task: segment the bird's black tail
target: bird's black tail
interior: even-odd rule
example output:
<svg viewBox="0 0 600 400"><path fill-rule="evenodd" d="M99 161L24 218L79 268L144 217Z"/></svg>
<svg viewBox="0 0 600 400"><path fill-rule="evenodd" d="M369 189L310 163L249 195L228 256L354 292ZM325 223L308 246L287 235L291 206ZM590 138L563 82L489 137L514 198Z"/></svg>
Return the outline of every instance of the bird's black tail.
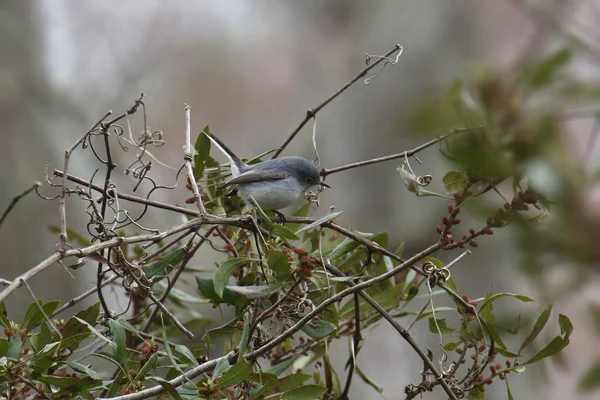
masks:
<svg viewBox="0 0 600 400"><path fill-rule="evenodd" d="M202 132L210 139L213 144L219 148L219 150L225 154L232 164L233 167L234 165L237 169L245 163L235 155L223 142L210 132L204 131Z"/></svg>

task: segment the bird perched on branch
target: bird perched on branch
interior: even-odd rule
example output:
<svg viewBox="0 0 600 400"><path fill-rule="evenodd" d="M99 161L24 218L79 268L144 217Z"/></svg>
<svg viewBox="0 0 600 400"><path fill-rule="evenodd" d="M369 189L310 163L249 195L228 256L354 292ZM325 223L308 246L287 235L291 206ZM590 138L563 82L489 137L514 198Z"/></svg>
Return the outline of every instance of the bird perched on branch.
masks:
<svg viewBox="0 0 600 400"><path fill-rule="evenodd" d="M229 160L231 165L232 178L223 184L222 187L237 185L237 193L245 202L251 205L256 205L265 210L278 210L290 206L305 195L308 190L317 186L321 191L323 187L331 188L327 184L321 181L319 172L312 162L302 157L292 156L271 159L251 165L244 162L238 157L220 140L210 132L204 131L213 144L223 152Z"/></svg>

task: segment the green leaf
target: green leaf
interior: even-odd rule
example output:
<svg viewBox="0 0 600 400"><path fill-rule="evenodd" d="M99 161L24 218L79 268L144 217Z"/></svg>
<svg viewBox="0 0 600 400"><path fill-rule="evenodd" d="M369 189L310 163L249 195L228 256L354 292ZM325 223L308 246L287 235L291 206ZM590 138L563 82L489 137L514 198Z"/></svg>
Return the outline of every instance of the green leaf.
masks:
<svg viewBox="0 0 600 400"><path fill-rule="evenodd" d="M356 371L360 378L366 383L379 393L383 393L383 388L379 385L371 378L367 375L361 370L357 364L356 366Z"/></svg>
<svg viewBox="0 0 600 400"><path fill-rule="evenodd" d="M486 296L484 301L481 305L479 309L479 313L483 313L489 310L493 302L501 298L506 297L512 297L517 299L523 302L531 302L534 300L527 296L519 294L507 293L499 293L490 296Z"/></svg>
<svg viewBox="0 0 600 400"><path fill-rule="evenodd" d="M158 276L163 277L167 276L172 269L185 257L186 253L186 249L182 247L166 254L162 259L152 262L142 266L142 268L148 279Z"/></svg>
<svg viewBox="0 0 600 400"><path fill-rule="evenodd" d="M170 399L177 400L182 400L182 398L173 385L168 381L160 377L154 376L155 377L150 377L147 379L154 381L164 388Z"/></svg>
<svg viewBox="0 0 600 400"><path fill-rule="evenodd" d="M212 379L214 380L218 378L224 373L231 367L227 358L223 358L218 361L218 362L213 372Z"/></svg>
<svg viewBox="0 0 600 400"><path fill-rule="evenodd" d="M531 331L522 344L518 352L520 354L522 350L532 343L543 329L547 323L549 319L553 307L551 303L546 309L542 311L542 312L535 323Z"/></svg>
<svg viewBox="0 0 600 400"><path fill-rule="evenodd" d="M21 327L25 329L28 332L38 326L45 319L44 315L49 316L54 312L60 303L60 301L50 301L44 304L42 300L38 298L37 302L31 303L28 308L25 314ZM41 308L44 313L39 309Z"/></svg>
<svg viewBox="0 0 600 400"><path fill-rule="evenodd" d="M156 353L153 353L146 363L141 367L134 379L134 381L137 381L145 379L147 372L152 368L154 368L157 363L157 362L159 355L156 351Z"/></svg>
<svg viewBox="0 0 600 400"><path fill-rule="evenodd" d="M450 334L454 332L455 331L451 328L447 326L445 318L435 318L431 317L427 319L429 324L429 329L431 333L439 334L440 331L441 333L442 334ZM438 328L439 326L439 330L438 332ZM437 326L436 324L437 321Z"/></svg>
<svg viewBox="0 0 600 400"><path fill-rule="evenodd" d="M250 299L254 299L264 297L279 291L282 288L283 284L282 282L271 285L247 286L228 286L227 288Z"/></svg>
<svg viewBox="0 0 600 400"><path fill-rule="evenodd" d="M225 388L236 385L247 379L253 371L252 366L248 364L243 358L235 364L229 369L225 372L217 384L217 388Z"/></svg>
<svg viewBox="0 0 600 400"><path fill-rule="evenodd" d="M286 254L280 251L270 251L266 254L266 258L270 269L274 271L279 274L285 275L290 273L290 263Z"/></svg>
<svg viewBox="0 0 600 400"><path fill-rule="evenodd" d="M524 82L530 89L539 89L547 86L553 82L557 73L570 62L573 55L571 49L565 48L561 48L548 56L525 68L524 78Z"/></svg>
<svg viewBox="0 0 600 400"><path fill-rule="evenodd" d="M117 348L116 347L113 341L112 341L93 327L93 326L86 321L83 320L77 317L73 317L81 323L93 334L100 339L101 339L113 348Z"/></svg>
<svg viewBox="0 0 600 400"><path fill-rule="evenodd" d="M8 339L4 338L0 338L0 358L5 357L9 349L9 343Z"/></svg>
<svg viewBox="0 0 600 400"><path fill-rule="evenodd" d="M0 301L0 325L1 325L6 328L10 328L10 322L7 317L7 312L6 307L4 301Z"/></svg>
<svg viewBox="0 0 600 400"><path fill-rule="evenodd" d="M547 357L552 356L558 353L564 349L569 343L570 339L569 338L572 332L573 328L572 324L566 316L559 314L559 325L561 329L561 336L557 336L544 348L529 360L521 364L524 366L541 360Z"/></svg>
<svg viewBox="0 0 600 400"><path fill-rule="evenodd" d="M590 392L596 390L600 388L600 360L595 362L592 366L588 368L580 379L577 386L579 392Z"/></svg>
<svg viewBox="0 0 600 400"><path fill-rule="evenodd" d="M262 384L262 388L253 395L252 399L259 399L272 394L284 392L301 386L306 380L310 379L311 376L307 374L291 374L279 379L275 375L264 372L259 374L252 374L249 378L249 380Z"/></svg>
<svg viewBox="0 0 600 400"><path fill-rule="evenodd" d="M246 313L244 317L244 324L241 337L240 342L238 346L239 349L238 354L238 362L239 362L241 358L243 361L243 355L246 350L246 348L248 344L249 337L250 319L249 315Z"/></svg>
<svg viewBox="0 0 600 400"><path fill-rule="evenodd" d="M161 331L162 335L163 343L165 343L164 347L170 362L171 366L177 370L180 374L183 374L183 371L179 365L178 362L173 355L171 348L167 343L168 343L168 337L167 332L162 315L161 316L161 326L162 324Z"/></svg>
<svg viewBox="0 0 600 400"><path fill-rule="evenodd" d="M273 234L285 239L292 240L299 240L300 238L289 228L283 225L277 224L273 224L269 229Z"/></svg>
<svg viewBox="0 0 600 400"><path fill-rule="evenodd" d="M216 293L214 289L214 284L212 279L203 278L196 276L196 280L198 289L202 296L212 301L219 303L224 303L234 305L241 303L248 299L236 293L230 289L226 287L223 293L223 298L220 298Z"/></svg>
<svg viewBox="0 0 600 400"><path fill-rule="evenodd" d="M327 389L324 387L316 385L305 385L285 392L281 398L283 400L311 400L319 397L325 393Z"/></svg>
<svg viewBox="0 0 600 400"><path fill-rule="evenodd" d="M194 177L196 181L200 180L204 172L208 158L210 157L211 142L209 138L205 133L210 133L210 129L209 125L204 127L203 131L198 134L194 147L195 151L194 160L194 166L195 168Z"/></svg>
<svg viewBox="0 0 600 400"><path fill-rule="evenodd" d="M35 352L39 351L53 340L52 337L51 332L46 322L47 321L42 321L39 333L35 334L30 337L30 341Z"/></svg>
<svg viewBox="0 0 600 400"><path fill-rule="evenodd" d="M70 240L75 240L78 245L82 247L87 247L91 245L91 243L87 238L73 230L69 228L67 228L67 238ZM57 226L53 225L49 227L52 233L59 233L61 232L61 228Z"/></svg>
<svg viewBox="0 0 600 400"><path fill-rule="evenodd" d="M97 380L101 379L99 374L97 372L90 368L82 364L76 362L66 361L63 363L69 366L69 367L75 371L86 375L92 378L93 379Z"/></svg>
<svg viewBox="0 0 600 400"><path fill-rule="evenodd" d="M344 212L342 211L337 211L339 212L334 212L327 215L310 224L303 227L296 231L296 235L314 228L319 226L323 224L336 218Z"/></svg>
<svg viewBox="0 0 600 400"><path fill-rule="evenodd" d="M182 290L172 286L168 294L168 298L178 305L180 306L184 306L187 304L203 304L207 303L206 299L194 296ZM168 283L164 280L156 283L156 284L152 289L156 289L156 293L161 294L167 289Z"/></svg>
<svg viewBox="0 0 600 400"><path fill-rule="evenodd" d="M453 351L464 342L460 341L457 341L459 342L451 342L447 343L442 347L444 351Z"/></svg>
<svg viewBox="0 0 600 400"><path fill-rule="evenodd" d="M79 321L82 320L90 324L95 324L97 319L100 312L100 302L95 303L84 310L79 311L75 316L67 321L67 323L61 332L64 340L65 339L73 335L77 335L81 333L89 333L89 331L84 324Z"/></svg>
<svg viewBox="0 0 600 400"><path fill-rule="evenodd" d="M324 338L328 336L338 328L335 325L331 323L318 318L314 318L306 324L301 328L303 332L315 339L320 339Z"/></svg>
<svg viewBox="0 0 600 400"><path fill-rule="evenodd" d="M21 356L23 342L22 342L19 332L9 338L8 343L8 350L6 356L8 359L19 360Z"/></svg>
<svg viewBox="0 0 600 400"><path fill-rule="evenodd" d="M113 319L108 319L108 325L110 330L114 345L113 346L113 354L116 360L122 364L126 370L129 370L129 361L128 350L126 344L126 339L125 330L123 326Z"/></svg>
<svg viewBox="0 0 600 400"><path fill-rule="evenodd" d="M214 283L214 290L218 297L221 298L223 297L223 293L225 288L228 283L230 277L234 270L238 268L242 265L255 261L261 261L248 258L234 258L227 260L218 267L215 273L213 281Z"/></svg>
<svg viewBox="0 0 600 400"><path fill-rule="evenodd" d="M514 398L511 391L509 384L508 379L505 379L507 391L507 394L508 400L514 400Z"/></svg>
<svg viewBox="0 0 600 400"><path fill-rule="evenodd" d="M264 369L263 372L273 374L277 376L279 376L285 372L296 360L299 356L295 356L285 361L279 363L275 365Z"/></svg>
<svg viewBox="0 0 600 400"><path fill-rule="evenodd" d="M77 392L86 389L99 387L103 384L101 380L94 379L88 376L81 378L69 377L65 377L50 375L42 375L37 377L37 380L42 383L66 390L69 392Z"/></svg>
<svg viewBox="0 0 600 400"><path fill-rule="evenodd" d="M469 181L467 177L464 173L457 171L449 171L444 175L443 180L445 187L446 193L455 193L463 191L469 187Z"/></svg>
<svg viewBox="0 0 600 400"><path fill-rule="evenodd" d="M182 345L177 345L174 347L174 351L178 352L180 354L189 361L189 364L193 366L198 366L199 364L195 356L191 350L186 346Z"/></svg>

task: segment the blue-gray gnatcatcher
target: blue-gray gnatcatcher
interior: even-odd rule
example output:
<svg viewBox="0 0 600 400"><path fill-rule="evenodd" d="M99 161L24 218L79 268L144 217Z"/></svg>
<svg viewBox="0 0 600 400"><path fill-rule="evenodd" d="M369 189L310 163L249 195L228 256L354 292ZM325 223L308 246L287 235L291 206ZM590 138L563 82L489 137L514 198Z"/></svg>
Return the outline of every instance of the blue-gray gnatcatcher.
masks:
<svg viewBox="0 0 600 400"><path fill-rule="evenodd" d="M247 204L254 205L255 201L263 210L278 210L289 206L304 196L305 192L315 186L331 187L320 180L319 172L312 162L302 157L292 156L271 159L251 165L244 162L239 158L215 136L208 132L204 132L213 143L227 156L231 165L232 178L221 186L237 185L238 194Z"/></svg>

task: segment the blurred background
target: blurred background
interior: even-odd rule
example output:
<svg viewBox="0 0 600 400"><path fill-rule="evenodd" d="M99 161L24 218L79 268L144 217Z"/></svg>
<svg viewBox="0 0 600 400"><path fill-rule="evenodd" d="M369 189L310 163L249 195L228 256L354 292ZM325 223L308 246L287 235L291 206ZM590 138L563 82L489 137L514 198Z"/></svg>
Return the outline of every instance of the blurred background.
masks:
<svg viewBox="0 0 600 400"><path fill-rule="evenodd" d="M405 50L396 66L390 65L367 85L360 81L318 114L317 141L322 167L328 168L412 149L429 138L405 122L422 100L446 90L457 77L468 79L475 63L509 71L530 55L569 41L576 49L568 72L590 83L597 80L600 61L600 1L590 0L533 1L413 0L229 1L225 2L193 1L5 1L0 1L0 138L0 209L36 180L44 181L45 166L62 169L64 151L110 108L116 115L130 107L144 91L149 128L163 131L166 145L150 150L164 163L177 166L182 164L184 137L183 103L192 106L192 132L199 132L206 124L241 156L251 157L280 145L303 118L307 109L316 106L364 67L366 53L381 56L400 42ZM553 321L560 312L570 316L575 326L571 344L560 357L537 364L524 375L510 377L514 398L541 399L594 399L599 395L577 393L577 380L600 356L593 316L600 306L600 292L593 262L579 268L567 258L546 261L543 280L523 270L520 248L510 228L502 230L452 272L462 292L476 299L491 290L520 292L540 301L524 307L524 318L535 318L544 303L555 302ZM394 247L404 241L407 255L436 240L435 228L448 202L434 198L418 198L406 190L396 171L399 160L334 174L326 181L334 188L322 194L318 215L328 212L330 206L345 211L339 222L365 232L389 231ZM1 278L12 280L50 254L60 239L48 229L59 224L58 204L30 195L20 202L0 228L2 252ZM359 361L361 365L385 390L381 396L357 378L353 382L353 399L402 399L405 384L418 381L422 363L395 332L383 323L367 333ZM33 291L47 299L67 300L93 285L96 271L81 271L75 281L58 265L31 281ZM598 167L599 148L587 138L595 123L593 118L579 118L564 125L564 147L577 161L585 154L586 162L574 166L583 173ZM442 190L441 177L447 166L435 147L419 155L424 164L411 163L417 174L433 174L435 189ZM310 122L283 154L313 158ZM99 165L81 150L72 157L69 171L88 180ZM578 196L593 221L600 213L600 192L595 185L587 185ZM76 200L68 203L68 226L86 232L82 205ZM31 300L23 288L6 302L15 320ZM157 212L144 220L147 226L164 227L181 222L178 215ZM133 188L130 178L121 173L133 155L124 153L117 157L120 188ZM162 191L156 199L182 205L186 193ZM163 184L173 184L173 170L156 168L152 175ZM342 368L347 356L347 343L340 341L334 349L340 354L335 365ZM195 265L214 266L210 249L196 257ZM488 398L507 398L502 384L496 384ZM130 120L135 131L144 128L138 115ZM567 280L574 285L568 290L555 290ZM444 398L441 391L426 398ZM49 195L57 194L47 187L41 191Z"/></svg>

